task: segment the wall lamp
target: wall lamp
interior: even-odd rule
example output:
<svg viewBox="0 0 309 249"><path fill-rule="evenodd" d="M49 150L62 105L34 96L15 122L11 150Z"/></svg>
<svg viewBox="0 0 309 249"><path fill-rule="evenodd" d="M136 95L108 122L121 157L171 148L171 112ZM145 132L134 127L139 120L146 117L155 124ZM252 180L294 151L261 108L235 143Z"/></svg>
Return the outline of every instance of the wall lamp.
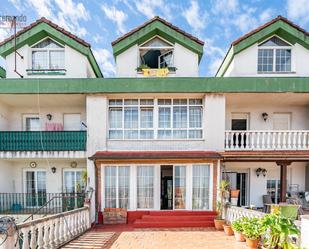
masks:
<svg viewBox="0 0 309 249"><path fill-rule="evenodd" d="M262 173L263 177L265 177L267 173L267 170L264 168L259 168L257 169L256 170L256 174L258 178Z"/></svg>
<svg viewBox="0 0 309 249"><path fill-rule="evenodd" d="M56 173L56 167L52 167L51 170L53 174Z"/></svg>
<svg viewBox="0 0 309 249"><path fill-rule="evenodd" d="M263 120L266 122L268 118L268 114L265 112L263 113L262 114Z"/></svg>
<svg viewBox="0 0 309 249"><path fill-rule="evenodd" d="M52 115L51 114L47 114L46 116L49 121L52 119Z"/></svg>

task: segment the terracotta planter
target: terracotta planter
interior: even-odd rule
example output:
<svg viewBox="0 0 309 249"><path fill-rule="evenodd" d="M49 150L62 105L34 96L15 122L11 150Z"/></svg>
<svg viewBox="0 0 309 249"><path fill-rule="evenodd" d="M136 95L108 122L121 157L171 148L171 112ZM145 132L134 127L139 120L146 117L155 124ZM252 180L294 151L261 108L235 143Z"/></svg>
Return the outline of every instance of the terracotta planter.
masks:
<svg viewBox="0 0 309 249"><path fill-rule="evenodd" d="M227 236L232 236L234 233L230 225L223 225L224 231Z"/></svg>
<svg viewBox="0 0 309 249"><path fill-rule="evenodd" d="M216 230L220 231L224 230L223 225L225 224L225 220L219 219L215 219L214 222Z"/></svg>
<svg viewBox="0 0 309 249"><path fill-rule="evenodd" d="M241 232L234 231L234 234L236 241L241 242L245 242L246 240L244 236Z"/></svg>
<svg viewBox="0 0 309 249"><path fill-rule="evenodd" d="M254 249L258 248L259 240L260 239L253 240L246 238L246 243L247 247Z"/></svg>
<svg viewBox="0 0 309 249"><path fill-rule="evenodd" d="M238 198L240 191L240 190L235 189L237 190L233 190L229 191L231 192L231 198Z"/></svg>

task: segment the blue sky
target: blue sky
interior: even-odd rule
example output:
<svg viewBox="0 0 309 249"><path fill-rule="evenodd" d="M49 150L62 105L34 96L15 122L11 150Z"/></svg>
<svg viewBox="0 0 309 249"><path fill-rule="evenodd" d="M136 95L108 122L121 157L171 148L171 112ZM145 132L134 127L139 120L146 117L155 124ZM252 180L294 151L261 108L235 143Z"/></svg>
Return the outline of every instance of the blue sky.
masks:
<svg viewBox="0 0 309 249"><path fill-rule="evenodd" d="M101 1L89 0L1 0L0 15L26 15L28 24L43 16L47 18L82 38L91 44L97 60L105 77L113 77L115 73L114 59L112 54L111 43L115 39L156 15L158 15L184 30L205 41L203 58L200 64L200 76L213 76L228 49L231 42L243 34L277 16L282 15L288 18L305 29L309 31L309 0L199 0L105 0ZM12 34L11 30L0 29L0 41Z"/></svg>

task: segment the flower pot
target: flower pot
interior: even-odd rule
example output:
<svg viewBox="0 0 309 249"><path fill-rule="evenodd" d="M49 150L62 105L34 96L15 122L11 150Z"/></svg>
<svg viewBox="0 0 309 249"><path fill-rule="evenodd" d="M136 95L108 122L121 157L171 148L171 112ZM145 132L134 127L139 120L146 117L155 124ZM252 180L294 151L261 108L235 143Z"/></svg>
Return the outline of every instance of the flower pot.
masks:
<svg viewBox="0 0 309 249"><path fill-rule="evenodd" d="M223 225L224 231L227 236L232 236L234 233L230 225Z"/></svg>
<svg viewBox="0 0 309 249"><path fill-rule="evenodd" d="M240 191L241 190L235 189L237 190L233 190L229 191L231 192L231 198L238 198Z"/></svg>
<svg viewBox="0 0 309 249"><path fill-rule="evenodd" d="M247 238L246 239L246 243L247 247L254 249L258 248L259 240L259 239L252 240Z"/></svg>
<svg viewBox="0 0 309 249"><path fill-rule="evenodd" d="M215 219L214 222L216 230L220 231L224 230L223 225L225 224L225 220L221 219Z"/></svg>
<svg viewBox="0 0 309 249"><path fill-rule="evenodd" d="M234 234L236 241L241 242L245 242L246 240L244 236L241 232L234 231Z"/></svg>

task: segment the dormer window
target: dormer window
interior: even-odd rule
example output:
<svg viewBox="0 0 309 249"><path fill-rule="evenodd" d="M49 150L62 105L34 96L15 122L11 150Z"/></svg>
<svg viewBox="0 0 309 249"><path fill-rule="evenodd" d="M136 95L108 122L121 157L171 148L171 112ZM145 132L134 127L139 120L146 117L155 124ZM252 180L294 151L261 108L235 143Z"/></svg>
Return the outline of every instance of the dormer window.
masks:
<svg viewBox="0 0 309 249"><path fill-rule="evenodd" d="M170 69L174 67L174 46L168 42L158 37L156 37L143 44L139 47L140 57L140 68L148 68L155 69L164 68L168 68Z"/></svg>
<svg viewBox="0 0 309 249"><path fill-rule="evenodd" d="M32 70L30 71L60 71L64 70L65 66L64 55L64 46L61 45L57 43L49 38L48 38L35 45L31 48L32 54Z"/></svg>
<svg viewBox="0 0 309 249"><path fill-rule="evenodd" d="M259 73L284 73L291 72L291 52L292 48L291 45L274 35L273 37L262 43L258 45L258 66L257 68Z"/></svg>

